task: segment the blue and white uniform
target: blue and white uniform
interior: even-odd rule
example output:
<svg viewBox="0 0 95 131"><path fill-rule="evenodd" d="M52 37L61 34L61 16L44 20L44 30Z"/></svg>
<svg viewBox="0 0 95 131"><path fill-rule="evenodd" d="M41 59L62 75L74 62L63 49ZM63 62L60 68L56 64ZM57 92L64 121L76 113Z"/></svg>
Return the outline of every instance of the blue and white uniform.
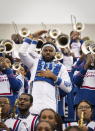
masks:
<svg viewBox="0 0 95 131"><path fill-rule="evenodd" d="M84 69L85 62L84 60L81 64L81 65L77 72L73 77L73 81L75 85L78 85L76 86L80 88L79 89L76 95L75 100L75 104L79 103L81 100L87 100L93 105L95 105L95 100L94 102L95 96L95 68L93 67L87 68L89 69Z"/></svg>
<svg viewBox="0 0 95 131"><path fill-rule="evenodd" d="M20 113L17 117L17 118L24 122L28 130L29 131L34 131L36 124L37 126L38 119L38 115L32 115L30 112L28 115L24 116L25 115L20 115Z"/></svg>
<svg viewBox="0 0 95 131"><path fill-rule="evenodd" d="M8 119L4 122L5 125L13 131L28 131L27 126L26 128L25 122L24 124L21 120L17 119L10 118ZM2 131L3 131L3 130L2 129ZM4 129L4 131L5 131L5 130Z"/></svg>
<svg viewBox="0 0 95 131"><path fill-rule="evenodd" d="M77 40L79 41L73 40L72 39L70 43L71 49L71 50L74 54L76 58L80 57L80 54L81 46L83 42L82 40Z"/></svg>
<svg viewBox="0 0 95 131"><path fill-rule="evenodd" d="M68 92L67 93L71 91L71 84L69 76L67 71L64 65L63 65L59 62L55 61L49 62L45 62L42 58L35 54L35 56L33 55L34 51L34 48L32 47L36 47L37 42L26 38L22 45L22 47L19 54L21 59L23 63L23 64L27 65L28 69L29 67L31 71L31 78L33 82L32 94L33 98L33 105L31 109L31 112L35 114L39 114L42 109L47 108L51 108L55 110L55 112L57 108L56 105L56 86L60 88L66 92ZM48 69L52 71L57 77L57 81L52 80L54 79L44 77L40 77L36 75L37 71L44 70L45 70Z"/></svg>
<svg viewBox="0 0 95 131"><path fill-rule="evenodd" d="M13 71L9 68L6 69L2 72L4 73L0 72L0 96L5 96L9 98L12 106L14 105L15 101L18 96L18 92L20 89L22 85L22 82L14 76Z"/></svg>

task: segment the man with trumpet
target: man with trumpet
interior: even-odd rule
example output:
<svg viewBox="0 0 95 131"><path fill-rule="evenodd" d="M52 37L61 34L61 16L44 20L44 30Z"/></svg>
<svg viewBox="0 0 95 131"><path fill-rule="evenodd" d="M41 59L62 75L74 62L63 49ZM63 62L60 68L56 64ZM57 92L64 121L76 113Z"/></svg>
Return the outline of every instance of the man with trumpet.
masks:
<svg viewBox="0 0 95 131"><path fill-rule="evenodd" d="M0 96L8 96L8 98L9 98L12 105L13 107L16 97L17 99L18 93L18 92L20 89L22 85L22 82L14 76L13 70L11 68L11 63L9 59L5 57L0 57Z"/></svg>
<svg viewBox="0 0 95 131"><path fill-rule="evenodd" d="M83 40L81 40L80 36L80 32L75 31L71 31L70 34L70 40L71 38L70 43L70 48L72 52L76 58L79 58L81 54L81 46L83 42Z"/></svg>
<svg viewBox="0 0 95 131"><path fill-rule="evenodd" d="M41 52L41 57L32 57L33 55L34 48L36 47L37 43L37 41L34 41L32 37L32 39L28 38L26 38L23 43L19 55L24 64L28 66L28 68L32 70L31 74L32 78L33 85L32 86L32 93L34 101L33 105L31 109L31 112L34 113L39 114L42 109L47 108L51 108L55 110L56 112L57 107L56 100L56 96L55 96L57 88L55 87L58 87L65 91L67 93L71 91L71 84L70 79L65 67L59 62L58 61L54 61L56 52L56 47L53 43L49 42L46 42L46 43L42 45ZM28 48L31 49L31 52L28 52ZM37 34L36 32L36 36L39 36L39 31ZM34 37L35 35L35 34L33 35Z"/></svg>

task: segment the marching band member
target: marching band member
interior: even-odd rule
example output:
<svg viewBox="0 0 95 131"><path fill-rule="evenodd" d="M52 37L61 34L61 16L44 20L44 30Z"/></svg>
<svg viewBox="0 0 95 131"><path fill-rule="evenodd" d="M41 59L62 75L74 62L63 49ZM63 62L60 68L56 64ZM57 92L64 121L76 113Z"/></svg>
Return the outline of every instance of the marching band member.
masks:
<svg viewBox="0 0 95 131"><path fill-rule="evenodd" d="M70 47L73 54L74 52L74 56L77 58L79 58L81 54L81 46L83 42L84 41L80 39L80 32L75 31L71 31L70 36L71 40L70 43Z"/></svg>
<svg viewBox="0 0 95 131"><path fill-rule="evenodd" d="M22 82L14 76L13 71L11 68L11 63L9 59L8 58L0 57L0 96L8 96L8 98L9 98L12 105L13 106L15 101L18 96L18 92L20 89L22 85Z"/></svg>
<svg viewBox="0 0 95 131"><path fill-rule="evenodd" d="M35 126L38 120L38 115L32 114L29 112L29 108L32 106L33 102L33 97L29 94L23 93L19 96L18 103L18 111L17 118L21 120L26 123L26 124L28 131L34 131Z"/></svg>
<svg viewBox="0 0 95 131"><path fill-rule="evenodd" d="M73 81L74 83L79 89L76 95L75 100L75 104L79 103L81 100L88 100L91 104L95 104L95 100L94 102L95 96L95 87L94 89L95 81L94 79L95 75L95 55L93 54L87 54L86 59L84 59L81 63L81 65L77 72L75 72L75 75L73 77Z"/></svg>
<svg viewBox="0 0 95 131"><path fill-rule="evenodd" d="M19 96L23 93L28 93L28 89L30 88L27 77L26 76L27 71L26 70L24 66L24 65L21 64L18 70L17 71L18 74L16 78L20 79L22 82L22 86L20 90L19 91Z"/></svg>
<svg viewBox="0 0 95 131"><path fill-rule="evenodd" d="M49 108L45 108L47 109L43 109L40 113L39 118L40 121L46 121L50 122L51 126L52 124L53 129L58 131L62 131L62 120L59 114L57 113L53 110Z"/></svg>
<svg viewBox="0 0 95 131"><path fill-rule="evenodd" d="M6 97L2 97L4 96L0 97L0 107L1 109L0 116L1 114L0 119L1 117L0 126L0 130L5 131L28 131L25 125L21 120L17 119L11 118L10 111L11 108L9 99Z"/></svg>
<svg viewBox="0 0 95 131"><path fill-rule="evenodd" d="M75 108L76 110L76 114L75 112L76 116L76 122L71 122L63 124L63 129L67 128L65 127L74 126L78 126L84 131L94 131L95 129L95 121L93 119L93 105L89 103L91 102L84 100L80 101L76 106Z"/></svg>
<svg viewBox="0 0 95 131"><path fill-rule="evenodd" d="M23 63L23 64L27 65L27 67L31 70L32 68L31 76L34 77L32 89L32 93L34 101L31 111L32 112L38 114L39 114L42 109L47 108L51 108L55 110L55 112L57 108L56 99L56 88L57 86L63 90L68 93L69 92L71 91L71 84L70 79L68 73L66 69L60 62L54 61L55 53L56 53L56 49L55 45L49 42L46 43L42 45L42 54L40 58L39 57L34 58L29 54L33 54L33 47L36 47L37 43L37 41L35 41L29 38L26 38L23 43L20 51L19 55ZM31 52L28 53L28 48L30 49L31 47Z"/></svg>

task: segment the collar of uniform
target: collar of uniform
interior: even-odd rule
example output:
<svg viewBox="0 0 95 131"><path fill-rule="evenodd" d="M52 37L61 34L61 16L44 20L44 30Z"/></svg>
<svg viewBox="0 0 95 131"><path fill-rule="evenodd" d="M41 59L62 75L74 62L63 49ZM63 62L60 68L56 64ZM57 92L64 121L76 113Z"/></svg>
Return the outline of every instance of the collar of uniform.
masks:
<svg viewBox="0 0 95 131"><path fill-rule="evenodd" d="M23 115L19 113L17 117L18 118L27 118L30 114L30 112L29 112L25 115Z"/></svg>

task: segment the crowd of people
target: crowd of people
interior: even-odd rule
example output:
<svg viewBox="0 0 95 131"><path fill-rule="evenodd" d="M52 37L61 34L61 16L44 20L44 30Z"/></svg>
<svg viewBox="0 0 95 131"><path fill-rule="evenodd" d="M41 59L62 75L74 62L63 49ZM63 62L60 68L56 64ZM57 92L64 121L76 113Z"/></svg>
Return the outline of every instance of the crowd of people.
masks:
<svg viewBox="0 0 95 131"><path fill-rule="evenodd" d="M94 99L95 95L94 93L95 87L95 54L89 50L85 42L86 41L94 45L94 42L87 40L81 38L81 33L77 31L71 31L68 37L62 33L57 36L57 32L52 32L52 37L50 34L50 29L49 32L45 30L41 30L27 36L23 37L18 34L12 34L10 41L14 41L15 44L20 46L19 50L14 49L6 54L7 51L2 51L2 47L0 47L0 108L0 130L3 131L25 131L23 130L30 131L95 131L95 103ZM85 53L82 47L83 44L85 44L85 49L89 53ZM9 44L8 41L6 45Z"/></svg>

